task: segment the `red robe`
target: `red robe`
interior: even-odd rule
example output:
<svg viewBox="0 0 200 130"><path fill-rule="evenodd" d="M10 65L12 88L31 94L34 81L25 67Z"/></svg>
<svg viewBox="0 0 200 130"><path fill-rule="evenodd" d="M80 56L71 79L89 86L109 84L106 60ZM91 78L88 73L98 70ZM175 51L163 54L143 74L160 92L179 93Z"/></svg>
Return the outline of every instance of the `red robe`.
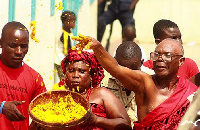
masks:
<svg viewBox="0 0 200 130"><path fill-rule="evenodd" d="M190 102L187 98L194 92L198 90L197 86L192 83L188 80L183 78L179 78L177 86L172 95L161 104L155 108L155 109L148 113L144 119L141 122L137 123L135 121L134 126L134 128L132 129L139 130L158 130L156 129L163 130L173 130L177 129L182 117L185 113L188 107L189 107Z"/></svg>

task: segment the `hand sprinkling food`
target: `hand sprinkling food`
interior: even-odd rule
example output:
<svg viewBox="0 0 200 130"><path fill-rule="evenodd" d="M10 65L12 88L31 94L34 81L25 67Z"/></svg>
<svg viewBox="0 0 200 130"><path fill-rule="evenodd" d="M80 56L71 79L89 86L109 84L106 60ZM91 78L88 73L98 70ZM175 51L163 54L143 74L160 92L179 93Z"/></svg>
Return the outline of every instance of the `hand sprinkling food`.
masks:
<svg viewBox="0 0 200 130"><path fill-rule="evenodd" d="M80 43L77 43L74 47L73 45L72 50L78 49L78 53L80 54L83 49L90 49L91 42L90 44L91 40L92 39L88 37L80 34L77 36L72 36L72 39L79 42Z"/></svg>

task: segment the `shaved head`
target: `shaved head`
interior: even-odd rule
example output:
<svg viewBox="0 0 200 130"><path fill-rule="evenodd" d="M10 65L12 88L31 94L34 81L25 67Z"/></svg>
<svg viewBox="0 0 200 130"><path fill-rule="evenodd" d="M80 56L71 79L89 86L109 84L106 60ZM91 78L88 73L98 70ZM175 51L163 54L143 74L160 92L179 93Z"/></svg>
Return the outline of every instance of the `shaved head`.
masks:
<svg viewBox="0 0 200 130"><path fill-rule="evenodd" d="M2 63L7 66L11 68L18 68L22 66L22 62L24 58L28 51L29 41L29 33L26 27L22 24L20 22L12 21L13 22L9 22L3 27L0 42L0 47L2 48L1 59Z"/></svg>
<svg viewBox="0 0 200 130"><path fill-rule="evenodd" d="M166 39L165 39L158 44L156 48L160 47L161 46L164 48L169 48L176 51L176 53L178 53L180 55L184 55L184 51L182 43L174 39L168 38Z"/></svg>
<svg viewBox="0 0 200 130"><path fill-rule="evenodd" d="M19 30L23 30L28 32L27 28L22 24L20 22L12 21L13 22L9 22L3 27L1 35L1 39L4 40L5 36L9 34L11 32L9 31Z"/></svg>

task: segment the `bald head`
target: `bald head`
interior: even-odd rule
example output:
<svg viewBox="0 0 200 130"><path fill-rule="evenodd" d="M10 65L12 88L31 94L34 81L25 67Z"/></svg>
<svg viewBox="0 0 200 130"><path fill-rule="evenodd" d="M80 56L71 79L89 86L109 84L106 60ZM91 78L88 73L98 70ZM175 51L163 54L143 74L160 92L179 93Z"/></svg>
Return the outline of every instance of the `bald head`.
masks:
<svg viewBox="0 0 200 130"><path fill-rule="evenodd" d="M28 52L29 40L29 34L27 29L24 25L19 22L18 22L12 21L14 22L9 22L3 27L2 31L2 35L0 41L0 45L2 49L1 58L2 63L8 67L13 68L18 68L22 66L22 63L23 59L27 53Z"/></svg>
<svg viewBox="0 0 200 130"><path fill-rule="evenodd" d="M12 21L13 22L9 22L3 27L1 37L2 41L4 39L6 35L8 35L12 32L18 30L20 30L27 31L27 33L29 33L26 27L21 23L20 22Z"/></svg>
<svg viewBox="0 0 200 130"><path fill-rule="evenodd" d="M142 56L140 47L134 42L132 41L123 41L125 42L121 42L123 43L119 45L116 51L116 55L115 57L118 63L119 64L123 66L127 67L134 70L139 70L141 66L142 62Z"/></svg>
<svg viewBox="0 0 200 130"><path fill-rule="evenodd" d="M141 59L142 56L140 47L134 42L132 41L123 41L122 44L119 45L116 51L116 55L117 59L119 57L124 59L129 60L132 58L139 59Z"/></svg>
<svg viewBox="0 0 200 130"><path fill-rule="evenodd" d="M184 55L184 50L181 42L170 38L166 38L168 39L165 39L162 41L157 45L156 49L159 48L163 48L163 50L168 50L170 52L174 52L178 54L179 55Z"/></svg>
<svg viewBox="0 0 200 130"><path fill-rule="evenodd" d="M127 25L123 27L122 32L122 40L125 41L133 41L134 39L135 37L136 39L136 30L134 25L130 24L131 25Z"/></svg>

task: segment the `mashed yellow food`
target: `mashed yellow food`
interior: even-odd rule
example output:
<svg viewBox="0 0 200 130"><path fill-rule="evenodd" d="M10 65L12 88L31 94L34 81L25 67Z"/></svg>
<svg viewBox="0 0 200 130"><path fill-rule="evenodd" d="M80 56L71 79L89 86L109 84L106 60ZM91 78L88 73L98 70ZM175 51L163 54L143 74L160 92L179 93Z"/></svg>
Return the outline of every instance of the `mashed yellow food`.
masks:
<svg viewBox="0 0 200 130"><path fill-rule="evenodd" d="M68 95L64 97L61 97L57 103L53 103L52 101L46 102L48 103L40 104L36 105L31 111L34 116L43 121L50 123L60 123L62 124L71 122L79 119L83 117L86 113L87 112L85 108L79 104L75 102L71 96L72 95Z"/></svg>
<svg viewBox="0 0 200 130"><path fill-rule="evenodd" d="M80 54L83 49L90 49L91 42L91 38L88 37L81 34L77 35L79 36L72 36L71 38L74 40L80 42L78 43L74 46L72 47L72 51L73 50L77 49L78 50L78 54Z"/></svg>

